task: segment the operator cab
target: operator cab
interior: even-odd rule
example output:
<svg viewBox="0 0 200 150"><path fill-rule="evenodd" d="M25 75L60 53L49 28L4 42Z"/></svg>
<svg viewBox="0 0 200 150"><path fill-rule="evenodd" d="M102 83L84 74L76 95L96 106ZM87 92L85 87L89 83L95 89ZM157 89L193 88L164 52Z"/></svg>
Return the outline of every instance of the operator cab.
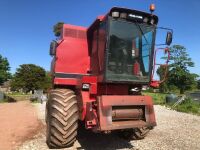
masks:
<svg viewBox="0 0 200 150"><path fill-rule="evenodd" d="M132 10L123 8L113 7L107 15L102 18L98 18L88 30L88 37L91 42L89 45L89 52L91 60L90 63L91 67L91 74L103 77L103 81L107 82L125 82L143 84L148 84L150 81L152 76L154 52L155 41L156 31L158 21L158 17L152 14L140 11ZM172 34L168 33L166 41L168 46L171 42L172 38Z"/></svg>
<svg viewBox="0 0 200 150"><path fill-rule="evenodd" d="M132 10L120 8L113 8L110 12L108 19L108 36L109 38L107 55L106 72L106 81L124 81L145 82L149 82L151 73L152 66L151 63L153 59L153 52L155 40L155 36L156 26L158 19L155 15L148 14L143 12Z"/></svg>

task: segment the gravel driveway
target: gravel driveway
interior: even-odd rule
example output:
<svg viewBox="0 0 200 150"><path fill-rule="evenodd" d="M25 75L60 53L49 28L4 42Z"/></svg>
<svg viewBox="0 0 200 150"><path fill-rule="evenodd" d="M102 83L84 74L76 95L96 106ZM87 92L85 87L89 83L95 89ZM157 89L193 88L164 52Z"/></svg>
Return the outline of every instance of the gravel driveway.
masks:
<svg viewBox="0 0 200 150"><path fill-rule="evenodd" d="M91 132L87 131L82 131L78 138L78 139L72 148L65 149L65 150L78 149L96 149L94 150L101 149L108 150L121 149L126 150L124 149L139 150L200 150L200 117L194 115L177 112L166 108L162 106L157 105L155 108L157 123L157 127L149 133L145 139L136 141L131 141L129 142L125 140L118 138L114 133L109 135L99 134L95 134ZM32 140L25 143L18 150L44 150L48 149L45 142L45 129ZM44 123L44 112L45 104L39 104L37 105L39 117Z"/></svg>

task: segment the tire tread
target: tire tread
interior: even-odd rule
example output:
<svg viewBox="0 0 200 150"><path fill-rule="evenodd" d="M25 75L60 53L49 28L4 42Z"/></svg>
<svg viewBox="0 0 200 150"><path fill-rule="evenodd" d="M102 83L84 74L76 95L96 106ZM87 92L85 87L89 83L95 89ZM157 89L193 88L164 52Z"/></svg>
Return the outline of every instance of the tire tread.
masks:
<svg viewBox="0 0 200 150"><path fill-rule="evenodd" d="M73 91L68 89L55 89L51 91L48 102L47 111L47 145L51 148L61 148L70 147L75 142L77 134L78 122L78 109L76 97Z"/></svg>

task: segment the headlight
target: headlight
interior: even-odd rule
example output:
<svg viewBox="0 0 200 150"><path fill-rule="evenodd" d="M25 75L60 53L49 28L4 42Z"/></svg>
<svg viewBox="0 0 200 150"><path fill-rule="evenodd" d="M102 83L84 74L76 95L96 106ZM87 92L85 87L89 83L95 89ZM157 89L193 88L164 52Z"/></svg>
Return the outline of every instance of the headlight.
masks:
<svg viewBox="0 0 200 150"><path fill-rule="evenodd" d="M120 18L126 19L127 17L127 13L120 13Z"/></svg>
<svg viewBox="0 0 200 150"><path fill-rule="evenodd" d="M148 18L146 16L143 20L144 23L147 23L148 22Z"/></svg>
<svg viewBox="0 0 200 150"><path fill-rule="evenodd" d="M119 17L119 12L112 12L112 17Z"/></svg>
<svg viewBox="0 0 200 150"><path fill-rule="evenodd" d="M155 21L154 19L151 19L150 23L153 25Z"/></svg>
<svg viewBox="0 0 200 150"><path fill-rule="evenodd" d="M88 84L83 84L82 87L83 90L89 90L90 85Z"/></svg>

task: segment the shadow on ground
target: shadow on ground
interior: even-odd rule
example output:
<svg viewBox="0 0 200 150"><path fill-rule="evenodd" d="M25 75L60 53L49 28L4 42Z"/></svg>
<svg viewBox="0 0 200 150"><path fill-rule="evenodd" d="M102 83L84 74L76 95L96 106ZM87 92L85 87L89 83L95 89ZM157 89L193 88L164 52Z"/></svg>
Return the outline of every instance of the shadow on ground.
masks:
<svg viewBox="0 0 200 150"><path fill-rule="evenodd" d="M110 149L108 150L125 149L134 149L134 146L127 140L120 138L119 137L116 132L109 134L97 133L93 133L93 132L89 130L85 130L84 128L80 128L78 131L78 135L77 139L80 144L80 147L77 147L78 150L83 150L81 149L90 150L103 150Z"/></svg>

